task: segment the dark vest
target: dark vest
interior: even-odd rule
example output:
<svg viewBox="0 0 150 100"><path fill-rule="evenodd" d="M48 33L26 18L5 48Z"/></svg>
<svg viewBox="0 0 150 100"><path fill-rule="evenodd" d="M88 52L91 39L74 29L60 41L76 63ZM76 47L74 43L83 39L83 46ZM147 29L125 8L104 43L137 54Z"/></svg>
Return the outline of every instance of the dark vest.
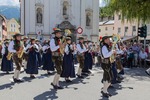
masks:
<svg viewBox="0 0 150 100"><path fill-rule="evenodd" d="M111 50L110 46L107 44L103 43L101 46L101 51L102 63L110 64L110 59L108 58L104 58L102 51L103 46L106 46L108 50L109 53Z"/></svg>
<svg viewBox="0 0 150 100"><path fill-rule="evenodd" d="M19 51L20 47L23 46L21 42L22 41L14 40L14 49L17 51Z"/></svg>
<svg viewBox="0 0 150 100"><path fill-rule="evenodd" d="M58 46L59 44L60 39L56 37L54 37L55 45ZM58 48L57 51L54 52L59 52L59 50Z"/></svg>

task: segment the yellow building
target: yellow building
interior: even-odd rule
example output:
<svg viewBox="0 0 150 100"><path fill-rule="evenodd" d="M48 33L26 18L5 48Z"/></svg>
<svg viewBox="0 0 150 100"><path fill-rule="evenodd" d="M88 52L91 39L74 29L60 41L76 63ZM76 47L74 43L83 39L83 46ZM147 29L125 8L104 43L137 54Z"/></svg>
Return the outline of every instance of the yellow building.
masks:
<svg viewBox="0 0 150 100"><path fill-rule="evenodd" d="M17 21L13 18L9 20L7 20L7 29L8 35L8 39L12 38L13 35L17 33L20 33L20 29L19 31L20 26Z"/></svg>
<svg viewBox="0 0 150 100"><path fill-rule="evenodd" d="M104 21L99 23L99 36L103 36L102 37L106 35L111 36L113 33L114 35L114 20L109 20L111 21Z"/></svg>

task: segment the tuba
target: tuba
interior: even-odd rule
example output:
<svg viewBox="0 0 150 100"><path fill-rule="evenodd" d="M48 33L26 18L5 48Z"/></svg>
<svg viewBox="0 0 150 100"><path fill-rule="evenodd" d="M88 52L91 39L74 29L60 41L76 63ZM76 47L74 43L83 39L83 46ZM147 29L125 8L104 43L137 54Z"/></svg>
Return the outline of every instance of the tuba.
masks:
<svg viewBox="0 0 150 100"><path fill-rule="evenodd" d="M115 50L116 49L116 45L119 40L120 40L120 36L116 34L113 34L112 39L113 43L112 44L112 50ZM116 58L115 54L112 54L110 58L110 62L113 63L114 62Z"/></svg>

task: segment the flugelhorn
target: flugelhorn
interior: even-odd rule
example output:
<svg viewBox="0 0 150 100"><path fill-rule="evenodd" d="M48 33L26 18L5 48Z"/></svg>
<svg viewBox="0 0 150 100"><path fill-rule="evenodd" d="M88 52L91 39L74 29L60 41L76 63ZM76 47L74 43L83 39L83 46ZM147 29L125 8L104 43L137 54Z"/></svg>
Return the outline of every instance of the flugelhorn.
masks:
<svg viewBox="0 0 150 100"><path fill-rule="evenodd" d="M66 43L66 37L67 35L71 35L72 34L70 30L69 29L65 29L65 31L64 31L66 36L62 36L62 38L60 40L61 44L64 44L65 47ZM63 56L64 53L64 49L66 49L64 47L60 47L60 52Z"/></svg>
<svg viewBox="0 0 150 100"><path fill-rule="evenodd" d="M7 60L11 60L13 53L9 52L8 53L7 57L6 55Z"/></svg>
<svg viewBox="0 0 150 100"><path fill-rule="evenodd" d="M116 34L113 34L112 37L112 42L113 40L112 45L112 50L115 50L116 45L119 40L120 40L120 36ZM110 62L113 63L115 60L115 55L113 53L110 58Z"/></svg>

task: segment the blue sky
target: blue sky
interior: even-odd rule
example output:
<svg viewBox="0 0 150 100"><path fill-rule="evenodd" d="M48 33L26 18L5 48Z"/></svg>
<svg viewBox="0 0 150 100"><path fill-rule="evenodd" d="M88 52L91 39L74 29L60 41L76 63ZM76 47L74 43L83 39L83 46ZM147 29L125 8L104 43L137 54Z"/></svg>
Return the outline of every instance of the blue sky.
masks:
<svg viewBox="0 0 150 100"><path fill-rule="evenodd" d="M18 6L19 4L19 0L0 0L0 5L5 5ZM104 0L99 0L99 4L100 6L104 6Z"/></svg>
<svg viewBox="0 0 150 100"><path fill-rule="evenodd" d="M8 5L15 6L19 6L19 0L0 0L0 5Z"/></svg>

